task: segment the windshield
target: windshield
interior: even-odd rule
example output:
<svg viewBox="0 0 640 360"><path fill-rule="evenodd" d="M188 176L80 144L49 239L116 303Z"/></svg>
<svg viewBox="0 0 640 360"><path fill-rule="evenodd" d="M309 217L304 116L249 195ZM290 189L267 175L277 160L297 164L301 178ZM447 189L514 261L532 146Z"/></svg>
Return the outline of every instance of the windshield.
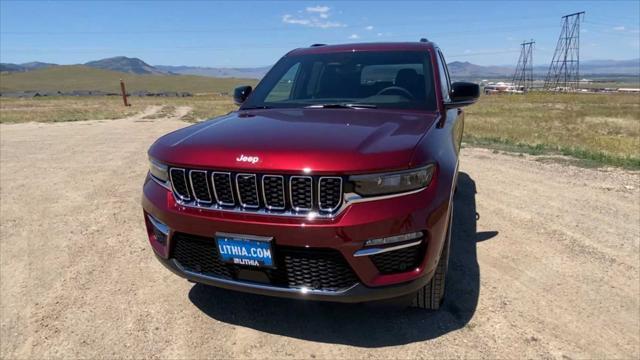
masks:
<svg viewBox="0 0 640 360"><path fill-rule="evenodd" d="M276 64L256 88L254 92L243 105L241 109L256 108L341 107L352 107L436 110L436 105L430 59L427 52L396 51L392 52L347 52L286 56Z"/></svg>

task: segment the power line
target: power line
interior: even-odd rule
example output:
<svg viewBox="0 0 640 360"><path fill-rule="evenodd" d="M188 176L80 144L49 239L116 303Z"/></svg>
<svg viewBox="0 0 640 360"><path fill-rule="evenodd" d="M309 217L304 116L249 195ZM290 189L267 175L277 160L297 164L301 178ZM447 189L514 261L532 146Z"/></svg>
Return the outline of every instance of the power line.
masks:
<svg viewBox="0 0 640 360"><path fill-rule="evenodd" d="M579 85L579 48L580 26L581 20L585 13L584 11L562 16L563 25L554 54L544 84L544 88L548 90L561 90L565 91L578 89Z"/></svg>
<svg viewBox="0 0 640 360"><path fill-rule="evenodd" d="M513 83L517 89L523 89L523 91L527 91L532 88L533 84L533 50L535 42L532 40L528 42L523 42L521 45L521 51L513 78Z"/></svg>

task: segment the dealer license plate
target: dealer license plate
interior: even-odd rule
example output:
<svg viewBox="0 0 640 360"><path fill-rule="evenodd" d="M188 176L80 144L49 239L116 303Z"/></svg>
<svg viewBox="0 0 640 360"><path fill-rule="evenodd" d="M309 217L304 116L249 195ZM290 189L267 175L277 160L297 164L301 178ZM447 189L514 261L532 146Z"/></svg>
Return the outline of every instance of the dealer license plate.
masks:
<svg viewBox="0 0 640 360"><path fill-rule="evenodd" d="M272 238L249 235L222 233L216 233L215 237L220 258L224 262L239 265L244 265L256 267L261 267L274 268L272 245Z"/></svg>

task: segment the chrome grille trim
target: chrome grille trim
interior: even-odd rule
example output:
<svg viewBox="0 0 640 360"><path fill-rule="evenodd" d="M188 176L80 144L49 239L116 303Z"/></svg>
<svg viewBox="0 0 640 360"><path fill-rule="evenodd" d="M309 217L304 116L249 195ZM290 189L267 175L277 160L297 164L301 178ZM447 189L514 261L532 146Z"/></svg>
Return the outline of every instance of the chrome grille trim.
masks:
<svg viewBox="0 0 640 360"><path fill-rule="evenodd" d="M232 187L232 184L231 173L227 172L218 172L214 171L211 175L212 188L213 188L214 195L216 202L218 205L229 206L235 206L235 197L233 189L230 190L232 201L231 203L225 202L220 200L217 193L216 189L215 180L215 175L219 174L228 176L227 177L229 182L229 186Z"/></svg>
<svg viewBox="0 0 640 360"><path fill-rule="evenodd" d="M305 211L311 211L313 208L313 178L310 176L291 176L289 180L289 193L291 205L294 211L298 212ZM307 208L305 207L299 207L294 204L293 189L293 180L299 178L304 179L308 179L311 183L311 189L310 193L311 197L311 202L312 206Z"/></svg>
<svg viewBox="0 0 640 360"><path fill-rule="evenodd" d="M238 195L238 201L240 205L244 208L248 208L257 209L260 207L260 200L258 192L257 181L256 174L244 173L238 173L235 177L236 188ZM238 179L242 176L247 176L253 178L254 190L256 198L258 203L257 205L247 204L243 202L239 184Z"/></svg>
<svg viewBox="0 0 640 360"><path fill-rule="evenodd" d="M212 203L212 198L210 188L208 183L207 172L203 170L190 170L189 173L189 180L191 187L191 191L195 200L202 203L208 204ZM209 199L210 200L207 200L199 199L196 193L195 188L193 182L193 174L195 173L203 173L204 175L204 179Z"/></svg>
<svg viewBox="0 0 640 360"><path fill-rule="evenodd" d="M285 193L285 185L286 187L284 176L280 175L263 175L262 178L262 194L265 205L267 209L272 210L284 210L286 207L286 202L287 204ZM278 178L281 180L282 184L281 189L282 193L283 203L284 206L280 207L270 205L267 198L265 191L265 179L267 179L268 178Z"/></svg>
<svg viewBox="0 0 640 360"><path fill-rule="evenodd" d="M286 217L305 218L310 221L317 219L333 219L340 215L350 206L357 203L382 200L416 194L425 190L426 188L419 189L403 193L369 197L362 197L344 188L345 179L337 176L280 175L257 173L249 173L248 175L255 176L258 195L259 207L246 207L240 206L237 196L237 191L233 179L237 172L199 169L187 169L169 166L170 181L165 186L160 185L172 192L176 203L181 207L203 210ZM290 195L290 179L299 177L310 178L312 187L320 188L320 178L340 178L342 190L340 205L334 210L330 212L324 208L320 210L318 191L311 193L312 208L308 210L296 210L292 207ZM214 198L209 204L197 201L190 195L187 199L176 192L173 180L178 177L186 181L186 172L196 170L210 174L209 179ZM261 187L263 183L262 178L271 176L283 177L284 187L289 187L289 191L285 190L285 209L268 208ZM226 183L228 194L222 197L228 196L233 202L225 202L220 199L220 195L224 193L224 189L216 189L214 176L223 175ZM191 194L190 183L186 182L187 192ZM218 181L223 182L220 177Z"/></svg>
<svg viewBox="0 0 640 360"><path fill-rule="evenodd" d="M170 181L171 179L172 188L174 195L178 199L186 201L190 201L192 199L191 198L188 193L188 183L186 177L185 170L181 168L171 168L169 171ZM187 196L184 196L178 193L174 184L174 171L179 172L181 172L181 176L184 183L187 188Z"/></svg>
<svg viewBox="0 0 640 360"><path fill-rule="evenodd" d="M321 211L328 212L332 212L336 210L340 207L343 202L343 182L341 177L327 176L323 176L319 178L318 182L317 191L318 189L317 196L318 207ZM323 208L321 198L322 187L322 183L323 179L335 179L339 180L340 187L339 188L339 194L340 198L335 207L331 208Z"/></svg>

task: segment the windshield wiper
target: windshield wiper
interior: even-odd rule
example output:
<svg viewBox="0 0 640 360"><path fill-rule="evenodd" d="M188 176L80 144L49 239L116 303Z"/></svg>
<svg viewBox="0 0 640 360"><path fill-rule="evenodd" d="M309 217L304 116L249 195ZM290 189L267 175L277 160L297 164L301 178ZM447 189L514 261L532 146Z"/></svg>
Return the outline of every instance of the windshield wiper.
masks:
<svg viewBox="0 0 640 360"><path fill-rule="evenodd" d="M366 108L377 108L377 106L372 104L347 103L329 103L327 104L316 104L307 106L304 108L336 108L340 109L345 108L351 109Z"/></svg>

